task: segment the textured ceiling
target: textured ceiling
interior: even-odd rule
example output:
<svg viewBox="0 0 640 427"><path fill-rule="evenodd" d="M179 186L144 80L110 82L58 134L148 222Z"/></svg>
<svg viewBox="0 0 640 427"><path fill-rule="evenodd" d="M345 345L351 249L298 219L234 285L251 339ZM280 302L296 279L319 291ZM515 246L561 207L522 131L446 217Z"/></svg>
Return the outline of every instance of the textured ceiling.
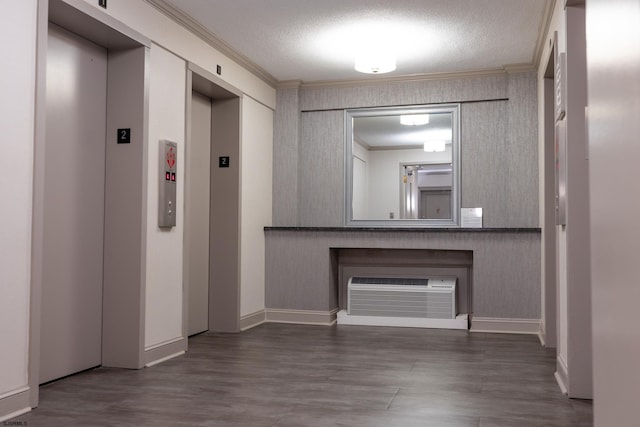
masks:
<svg viewBox="0 0 640 427"><path fill-rule="evenodd" d="M437 73L452 73L491 70L513 65L533 65L538 46L539 33L544 25L546 0L164 0L200 24L234 50L247 58L279 81L300 80L307 82L315 81L363 79L370 77L353 70L353 63L356 53L363 49L362 43L372 42L377 46L389 45L397 57L397 69L385 76L400 76Z"/></svg>
<svg viewBox="0 0 640 427"><path fill-rule="evenodd" d="M426 140L441 140L450 143L452 138L452 122L451 113L445 113L429 114L429 124L414 126L407 126L400 124L400 114L380 113L379 115L373 116L358 117L354 119L354 139L369 149L374 149L396 147L421 147Z"/></svg>

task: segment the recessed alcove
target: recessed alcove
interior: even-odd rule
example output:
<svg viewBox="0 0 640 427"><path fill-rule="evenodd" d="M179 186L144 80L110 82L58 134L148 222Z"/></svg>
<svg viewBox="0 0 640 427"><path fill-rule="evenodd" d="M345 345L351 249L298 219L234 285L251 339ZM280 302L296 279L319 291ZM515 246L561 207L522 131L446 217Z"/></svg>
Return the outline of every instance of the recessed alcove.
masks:
<svg viewBox="0 0 640 427"><path fill-rule="evenodd" d="M337 293L338 306L341 310L347 308L347 292L348 282L351 277L403 278L424 278L453 277L457 278L456 305L459 313L472 314L473 250L411 249L365 248L331 248L331 254L332 264L334 268L333 280L337 281L333 287Z"/></svg>
<svg viewBox="0 0 640 427"><path fill-rule="evenodd" d="M347 280L351 276L366 277L455 276L458 280L458 312L471 314L471 331L488 331L534 333L539 330L540 228L420 228L292 227L266 227L265 232L266 275L265 296L267 321L322 324L329 325L336 320L338 312L346 307Z"/></svg>

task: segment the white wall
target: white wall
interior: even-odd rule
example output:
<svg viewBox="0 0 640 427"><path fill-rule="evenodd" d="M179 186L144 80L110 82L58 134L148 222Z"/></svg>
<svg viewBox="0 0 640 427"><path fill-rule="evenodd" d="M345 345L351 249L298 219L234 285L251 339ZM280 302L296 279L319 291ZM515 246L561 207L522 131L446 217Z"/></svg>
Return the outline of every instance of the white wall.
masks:
<svg viewBox="0 0 640 427"><path fill-rule="evenodd" d="M0 191L0 197L4 205L0 219L0 396L4 398L27 386L31 250L31 228L32 212L35 86L36 20L37 0L3 0L1 4L0 25L0 51L2 55L2 63L0 71L0 131L2 135L0 142L0 169L4 178ZM6 414L0 413L0 420Z"/></svg>
<svg viewBox="0 0 640 427"><path fill-rule="evenodd" d="M544 123L544 77L555 31L558 35L557 53L566 53L568 72L565 86L566 114L564 119L567 129L566 200L567 212L566 225L560 226L545 222L545 211L555 208L545 205L545 199L551 199L544 192L544 174L540 174L540 220L543 230L543 239L547 238L544 231L555 227L556 243L556 290L549 288L544 280L547 267L545 262L546 254L544 250L546 241L542 241L542 306L545 307L546 292L556 292L557 369L555 374L560 386L572 398L592 398L591 377L591 308L589 286L589 261L588 256L589 240L588 217L588 169L584 144L584 103L586 87L581 87L584 83L584 47L580 29L583 19L574 7L569 15L572 32L567 34L567 13L562 2L556 2L549 31L546 35L538 73L539 109L539 136L540 170L545 171L545 128L556 123ZM550 316L546 310L542 313L545 319Z"/></svg>
<svg viewBox="0 0 640 427"><path fill-rule="evenodd" d="M552 224L545 224L544 217L544 209L550 208L544 205L544 175L540 174L540 222L542 227L556 227L557 272L556 276L557 296L557 325L556 329L557 337L557 361L567 370L568 353L568 324L567 301L567 241L566 228ZM566 52L566 28L564 8L564 2L556 2L549 31L546 36L546 40L553 40L554 31L558 33L558 50L562 53ZM551 53L553 46L547 43L543 52L541 64L538 71L538 80L539 100L543 100L542 92L544 88L543 82L545 70L546 60ZM544 138L544 104L539 101L539 143L541 154L539 158L544 161L544 149L545 145ZM540 170L544 170L544 164L540 165ZM543 301L542 305L544 308L544 291L542 295ZM544 281L544 270L541 275ZM540 286L545 289L544 282ZM566 388L566 383L560 385ZM544 253L541 257L544 261Z"/></svg>
<svg viewBox="0 0 640 427"><path fill-rule="evenodd" d="M637 0L588 0L587 5L587 44L589 112L588 144L590 165L591 257L593 320L594 421L596 427L615 426L624 427L639 426L638 405L640 398L640 329L638 325L638 302L640 298L640 283L638 279L638 255L640 251L640 228L637 221L640 216L640 199L636 187L640 174L638 169L640 124L640 86L638 78L640 73L640 9Z"/></svg>
<svg viewBox="0 0 640 427"><path fill-rule="evenodd" d="M172 20L154 7L142 0L109 0L106 12L113 17L149 38L157 44L186 60L194 63L215 75L217 64L222 65L222 79L247 94L263 103L271 108L275 108L275 89L215 49L203 40ZM100 9L97 0L85 0L88 4Z"/></svg>
<svg viewBox="0 0 640 427"><path fill-rule="evenodd" d="M245 95L242 101L241 187L241 292L240 315L245 316L265 309L265 247L264 226L272 226L272 193L273 111Z"/></svg>
<svg viewBox="0 0 640 427"><path fill-rule="evenodd" d="M559 273L557 277L558 297L561 293L566 296L566 235L562 228L553 224L545 224L545 210L553 207L545 206L545 196L544 173L539 173L539 211L541 228L550 227L556 227L557 239L556 245L558 253L557 266ZM538 71L538 116L539 160L539 170L544 172L545 135L544 108L544 76L546 69L546 60L550 55L553 47L548 41L544 46ZM545 40L552 40L554 32L558 31L558 47L561 52L565 52L566 34L564 15L564 2L556 2L551 21ZM558 313L557 342L558 353L566 363L566 343L567 317L565 313ZM543 252L542 256L541 293L543 312L544 317L544 302L545 294L544 271L546 267L544 263L545 256ZM542 247L544 252L544 233L542 233ZM566 297L564 304L566 308Z"/></svg>
<svg viewBox="0 0 640 427"><path fill-rule="evenodd" d="M158 139L170 139L179 143L179 180L183 183L185 95L185 59L214 74L219 63L223 68L222 79L266 106L247 98L245 110L245 151L257 147L260 159L250 158L245 169L246 177L258 185L255 189L247 190L246 204L251 211L243 212L243 238L257 244L256 249L243 251L243 271L247 282L243 282L244 313L264 306L264 248L262 226L271 224L271 177L272 109L275 105L275 89L219 52L201 39L171 20L144 0L109 0L107 10L100 8L95 0L85 0L87 4L109 15L154 41L150 54L151 66L148 190L148 230L145 346L149 347L182 336L182 221L179 214L177 227L168 233L157 230L157 191ZM29 360L30 281L34 145L37 0L2 0L0 19L0 50L3 56L1 69L0 128L2 132L0 166L7 181L0 188L0 195L10 209L4 209L0 223L0 388L0 421L16 408L3 404L13 395L27 388L29 363L39 364L37 360ZM182 211L182 189L179 184L178 213Z"/></svg>
<svg viewBox="0 0 640 427"><path fill-rule="evenodd" d="M222 65L222 79L247 95L243 100L242 170L241 255L241 316L264 309L264 244L263 227L271 224L273 111L276 97L275 89L219 52L210 45L143 0L109 0L106 13L152 40L151 61L149 152L148 215L146 323L145 347L149 348L181 336L182 318L181 305L182 295L177 292L182 289L182 226L180 214L183 210L182 185L178 184L178 227L168 232L157 229L157 139L169 139L179 142L179 168L183 164L184 146L185 61L189 61L216 75L216 65ZM94 0L85 0L92 6L102 11ZM183 181L181 171L179 177Z"/></svg>
<svg viewBox="0 0 640 427"><path fill-rule="evenodd" d="M554 209L546 205L545 192L545 138L544 89L544 79L547 61L551 53L553 46L548 42L543 45L543 50L538 71L538 110L539 166L539 217L540 228L556 227L555 222L550 224L545 223L545 213L547 209ZM556 1L550 24L545 40L549 41L553 36L554 32L558 31L558 45L561 51L565 52L566 38L566 33L564 17L564 2ZM547 267L545 263L545 234L544 231L541 235L541 246L542 250L541 257L541 308L542 324L546 327L545 321L546 317L546 307L545 302L547 290L544 273ZM562 260L557 260L557 269L566 272L566 253L557 251ZM563 232L552 244L556 246L562 243L566 248L566 236ZM566 273L557 279L562 285L556 285L566 290ZM558 319L558 330L561 326L566 332L566 315L564 324ZM557 330L552 333L546 331L546 335L554 336L559 341L556 335ZM551 346L567 346L558 342ZM562 232L558 226L556 232ZM557 311L554 306L553 312Z"/></svg>
<svg viewBox="0 0 640 427"><path fill-rule="evenodd" d="M150 51L149 125L147 221L146 298L145 329L145 349L182 337L183 262L184 202L184 151L186 86L186 65L183 60L157 45L153 44ZM176 219L176 226L170 229L158 227L158 208L159 140L170 140L178 144Z"/></svg>

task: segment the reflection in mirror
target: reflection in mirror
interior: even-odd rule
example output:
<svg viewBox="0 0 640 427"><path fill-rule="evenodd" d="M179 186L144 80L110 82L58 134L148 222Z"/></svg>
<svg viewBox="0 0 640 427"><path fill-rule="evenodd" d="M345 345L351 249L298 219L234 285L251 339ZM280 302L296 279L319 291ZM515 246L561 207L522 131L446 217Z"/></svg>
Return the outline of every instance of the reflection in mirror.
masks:
<svg viewBox="0 0 640 427"><path fill-rule="evenodd" d="M403 165L402 187L401 219L452 219L452 170L451 163L444 164L421 164Z"/></svg>
<svg viewBox="0 0 640 427"><path fill-rule="evenodd" d="M348 110L346 115L347 131L346 152L346 224L354 226L360 225L389 226L454 226L458 224L458 178L459 174L458 105L438 105L413 107Z"/></svg>

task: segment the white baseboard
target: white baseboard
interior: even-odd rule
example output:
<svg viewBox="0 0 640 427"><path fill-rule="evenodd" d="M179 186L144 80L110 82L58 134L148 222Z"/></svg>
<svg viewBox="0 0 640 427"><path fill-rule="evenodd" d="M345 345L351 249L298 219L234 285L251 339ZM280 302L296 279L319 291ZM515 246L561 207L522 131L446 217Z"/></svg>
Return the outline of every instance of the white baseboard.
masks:
<svg viewBox="0 0 640 427"><path fill-rule="evenodd" d="M182 337L177 337L163 342L145 347L145 352L147 352L155 350L169 345L173 345L175 343L183 341L186 338Z"/></svg>
<svg viewBox="0 0 640 427"><path fill-rule="evenodd" d="M259 310L259 311L240 317L240 330L243 331L250 329L266 322L266 310Z"/></svg>
<svg viewBox="0 0 640 427"><path fill-rule="evenodd" d="M26 386L4 393L0 395L0 400L1 400L27 392L30 390L30 386Z"/></svg>
<svg viewBox="0 0 640 427"><path fill-rule="evenodd" d="M542 346L546 348L546 330L545 326L544 321L545 320L541 319L539 329L538 337Z"/></svg>
<svg viewBox="0 0 640 427"><path fill-rule="evenodd" d="M181 356L185 354L185 351L180 351L173 354L168 355L159 359L146 363L145 366L147 368L152 367L168 360Z"/></svg>
<svg viewBox="0 0 640 427"><path fill-rule="evenodd" d="M311 324L312 325L324 325L328 326L333 325L336 321L336 314L338 310L337 308L330 311L292 310L280 309L265 309L266 318L266 322L273 323Z"/></svg>
<svg viewBox="0 0 640 427"><path fill-rule="evenodd" d="M540 319L520 319L498 318L486 318L473 316L471 323L471 332L501 333L524 334L539 334L540 330Z"/></svg>
<svg viewBox="0 0 640 427"><path fill-rule="evenodd" d="M415 318L390 317L378 316L359 316L347 314L346 310L342 310L337 313L337 323L341 325L379 326L402 327L427 328L452 329L459 329L468 330L468 314L459 315L454 319Z"/></svg>
<svg viewBox="0 0 640 427"><path fill-rule="evenodd" d="M3 422L19 416L27 413L31 411L32 409L31 407L27 407L20 410L12 412L12 413L4 415L0 415L0 422ZM11 425L11 423L7 423L4 425Z"/></svg>
<svg viewBox="0 0 640 427"><path fill-rule="evenodd" d="M154 346L145 350L144 355L144 366L149 367L153 366L186 353L188 340L181 337L158 346Z"/></svg>
<svg viewBox="0 0 640 427"><path fill-rule="evenodd" d="M30 387L22 387L22 388L14 390L10 392L2 394L0 398L0 423L19 416L31 411L30 394Z"/></svg>
<svg viewBox="0 0 640 427"><path fill-rule="evenodd" d="M568 370L567 366L565 362L559 354L556 359L556 371L554 375L559 386L563 394L568 395L568 386L567 388L568 380Z"/></svg>
<svg viewBox="0 0 640 427"><path fill-rule="evenodd" d="M471 332L505 333L520 334L539 334L540 323L540 319L485 318L473 316L471 323ZM336 322L339 314L339 309L328 311L295 310L279 309L265 309L265 322L270 323L287 323L298 324L331 325ZM466 320L453 319L454 324L447 326L419 326L422 327L441 327L451 329L467 329ZM426 319L432 321L438 321L447 319ZM465 327L460 327L461 323L465 321ZM366 317L364 316L350 316L351 318L356 317ZM342 324L348 324L343 322L338 322Z"/></svg>

